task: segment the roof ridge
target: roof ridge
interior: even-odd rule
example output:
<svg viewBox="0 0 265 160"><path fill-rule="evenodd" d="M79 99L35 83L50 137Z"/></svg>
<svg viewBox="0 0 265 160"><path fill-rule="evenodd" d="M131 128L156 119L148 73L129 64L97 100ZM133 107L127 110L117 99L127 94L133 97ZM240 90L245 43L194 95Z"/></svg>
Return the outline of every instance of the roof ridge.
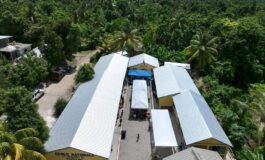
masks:
<svg viewBox="0 0 265 160"><path fill-rule="evenodd" d="M106 74L109 69L110 64L114 62L112 61L110 61L110 62L104 71L99 75L100 77L99 81L96 84L95 89L88 104L87 105L87 106L80 121L80 124L83 122L84 118L85 118L84 114L86 113L89 108L89 107L97 92L98 87L100 83L101 83L104 78L103 78ZM72 146L73 143L76 137L81 125L80 126L79 124L79 126L74 134L74 135L70 144L70 147L74 148L76 147ZM103 58L107 56L112 56L111 60L112 59L113 59L115 55L118 55L114 53L111 54L109 54L103 57ZM89 80L88 82L90 82Z"/></svg>

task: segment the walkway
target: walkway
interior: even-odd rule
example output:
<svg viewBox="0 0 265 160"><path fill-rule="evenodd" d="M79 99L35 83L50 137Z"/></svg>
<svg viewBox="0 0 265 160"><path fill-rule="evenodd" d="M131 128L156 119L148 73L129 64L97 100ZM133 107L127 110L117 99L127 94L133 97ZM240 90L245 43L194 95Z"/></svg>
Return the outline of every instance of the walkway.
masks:
<svg viewBox="0 0 265 160"><path fill-rule="evenodd" d="M125 99L125 105L126 103L124 110L122 126L122 130L126 130L126 138L122 140L121 139L120 145L119 156L119 160L149 160L151 155L151 151L150 134L148 130L149 125L149 121L147 120L139 121L133 120L129 120L130 107L131 91L131 86L127 87L126 86L126 91L127 95ZM141 135L140 136L138 143L137 140L137 134Z"/></svg>
<svg viewBox="0 0 265 160"><path fill-rule="evenodd" d="M68 100L71 98L72 94L72 88L73 88L75 84L74 79L76 72L73 73L69 75L65 75L61 81L57 83L53 83L46 88L44 88L45 92L44 96L36 102L39 106L38 112L44 119L47 123L47 127L51 128L56 120L57 119L53 116L54 110L54 106L56 102L59 98L62 98ZM81 53L76 55L76 59L77 71L80 66L86 63L89 63L90 59L90 57L97 51L92 51L91 53L87 54Z"/></svg>

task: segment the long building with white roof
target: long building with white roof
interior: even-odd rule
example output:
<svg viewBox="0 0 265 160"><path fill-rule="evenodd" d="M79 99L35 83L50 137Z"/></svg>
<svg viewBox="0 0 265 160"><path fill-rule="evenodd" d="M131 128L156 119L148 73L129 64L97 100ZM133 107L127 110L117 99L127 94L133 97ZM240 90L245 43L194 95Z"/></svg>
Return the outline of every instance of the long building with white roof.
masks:
<svg viewBox="0 0 265 160"><path fill-rule="evenodd" d="M95 72L94 79L85 83L81 84L67 105L65 109L51 130L49 139L45 144L45 148L47 152L46 157L50 160L55 160L75 159L92 160L90 159L96 160L107 159L110 157L112 141L114 133L115 124L121 96L124 79L125 77L129 59L126 57L116 54L112 54L101 57L94 68Z"/></svg>
<svg viewBox="0 0 265 160"><path fill-rule="evenodd" d="M216 118L214 114L203 97L191 90L186 91L181 93L177 95L173 96L175 107L176 116L178 117L179 123L182 131L186 146L196 146L202 148L218 151L221 155L224 155L229 147L233 146L219 123Z"/></svg>

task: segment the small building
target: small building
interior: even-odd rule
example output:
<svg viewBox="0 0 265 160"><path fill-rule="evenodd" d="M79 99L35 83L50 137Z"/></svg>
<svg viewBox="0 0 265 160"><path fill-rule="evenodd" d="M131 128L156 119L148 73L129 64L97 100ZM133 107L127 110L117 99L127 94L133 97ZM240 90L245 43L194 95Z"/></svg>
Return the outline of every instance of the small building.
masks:
<svg viewBox="0 0 265 160"><path fill-rule="evenodd" d="M47 160L67 160L71 159L94 160L105 160L110 157L115 126L122 93L123 85L129 59L126 57L116 54L112 54L101 57L94 67L95 75L93 79L80 85L72 97L64 110L50 131L50 136L48 140L45 144L46 156Z"/></svg>
<svg viewBox="0 0 265 160"><path fill-rule="evenodd" d="M223 157L225 156L228 150L232 145L230 141L210 108L203 97L199 94L191 90L186 90L186 91L176 95L173 98L175 106L175 113L180 125L185 142L184 147L192 146L211 150L216 151Z"/></svg>
<svg viewBox="0 0 265 160"><path fill-rule="evenodd" d="M144 53L138 55L131 57L130 57L128 66L130 70L131 69L143 70L147 70L151 71L154 67L155 68L159 67L159 63L158 59L154 57Z"/></svg>
<svg viewBox="0 0 265 160"><path fill-rule="evenodd" d="M0 36L0 53L4 55L7 59L12 60L14 60L19 57L23 55L25 54L23 53L29 52L31 49L31 44L26 44L14 42L10 42L10 39L13 37L11 36Z"/></svg>
<svg viewBox="0 0 265 160"><path fill-rule="evenodd" d="M149 107L148 99L147 84L145 80L134 80L133 83L132 97L131 104L131 114L132 114L134 118L145 118Z"/></svg>
<svg viewBox="0 0 265 160"><path fill-rule="evenodd" d="M9 42L12 37L13 36L10 36L0 35L0 48L6 47L9 43Z"/></svg>
<svg viewBox="0 0 265 160"><path fill-rule="evenodd" d="M162 159L164 160L223 160L219 154L217 152L204 149L202 149L194 147L191 147L187 149L180 152L174 154L165 158Z"/></svg>
<svg viewBox="0 0 265 160"><path fill-rule="evenodd" d="M164 65L172 65L178 67L185 68L183 69L190 70L191 69L190 64L183 63L169 62L164 62Z"/></svg>
<svg viewBox="0 0 265 160"><path fill-rule="evenodd" d="M165 157L170 155L174 153L177 149L178 145L175 134L173 129L171 120L167 109L152 109L151 112L152 129L153 133L154 145L155 150L154 152L157 156L161 157Z"/></svg>
<svg viewBox="0 0 265 160"><path fill-rule="evenodd" d="M159 102L159 106L162 107L171 107L174 105L173 101L172 96L180 93L184 90L190 89L191 90L199 94L201 94L200 93L189 74L185 69L178 67L176 67L171 65L168 65L153 69L154 74L154 78L156 87L156 92Z"/></svg>

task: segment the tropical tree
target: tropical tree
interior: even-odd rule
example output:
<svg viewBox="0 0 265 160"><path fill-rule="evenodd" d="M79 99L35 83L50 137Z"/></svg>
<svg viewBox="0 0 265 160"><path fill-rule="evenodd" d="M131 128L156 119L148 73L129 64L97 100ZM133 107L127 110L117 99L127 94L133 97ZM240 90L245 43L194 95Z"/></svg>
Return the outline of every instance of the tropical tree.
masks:
<svg viewBox="0 0 265 160"><path fill-rule="evenodd" d="M45 122L41 116L38 113L37 108L38 110L38 105L34 102L32 100L32 93L29 91L24 87L13 87L15 88L5 89L7 90L0 89L0 108L3 108L2 114L6 116L6 126L9 131L13 131L14 132L20 129L31 127L37 130L40 135L38 136L43 140L41 141L45 141L48 137L48 129Z"/></svg>
<svg viewBox="0 0 265 160"><path fill-rule="evenodd" d="M257 151L253 151L245 149L243 150L239 153L239 156L240 160L264 160L264 158L262 154Z"/></svg>
<svg viewBox="0 0 265 160"><path fill-rule="evenodd" d="M141 37L140 37L136 35L137 31L136 28L135 30L122 32L117 32L112 36L111 36L109 40L109 44L110 50L115 51L120 51L118 50L126 51L131 55L133 55L138 52L142 51L143 46L142 43Z"/></svg>
<svg viewBox="0 0 265 160"><path fill-rule="evenodd" d="M78 72L75 77L75 82L78 83L82 83L90 80L93 79L94 75L94 71L90 64L85 64L83 65L82 65L78 71Z"/></svg>
<svg viewBox="0 0 265 160"><path fill-rule="evenodd" d="M200 31L195 35L193 37L190 42L190 45L185 49L188 50L187 56L188 62L192 63L196 63L196 66L199 71L203 71L207 65L211 64L215 59L215 56L218 54L217 47L218 38L216 37L212 38L209 40L208 41L208 36L204 33Z"/></svg>
<svg viewBox="0 0 265 160"><path fill-rule="evenodd" d="M14 65L10 66L10 68L8 78L9 81L16 85L22 85L27 87L28 88L32 88L39 84L44 80L45 80L48 75L48 64L46 60L44 58L38 57L33 53L30 52L23 57L17 61L16 65Z"/></svg>
<svg viewBox="0 0 265 160"><path fill-rule="evenodd" d="M21 142L23 143L23 141L29 141L29 139L35 139L35 142L37 139L40 143L41 141L36 137L30 137L30 135L19 140L16 139L16 136L10 133L2 131L0 131L0 156L1 160L18 160L27 159L42 160L46 160L46 158L40 153L35 150L32 150L26 146L22 145ZM30 128L27 128L17 132L26 132L30 130L34 132L35 133L37 133L38 132ZM33 140L32 142L31 140L32 146L35 145L36 145ZM37 146L41 146L43 149L43 144L41 143Z"/></svg>
<svg viewBox="0 0 265 160"><path fill-rule="evenodd" d="M67 101L64 99L58 99L54 107L55 110L54 115L54 116L58 118L61 114L65 108L68 102L69 101Z"/></svg>

